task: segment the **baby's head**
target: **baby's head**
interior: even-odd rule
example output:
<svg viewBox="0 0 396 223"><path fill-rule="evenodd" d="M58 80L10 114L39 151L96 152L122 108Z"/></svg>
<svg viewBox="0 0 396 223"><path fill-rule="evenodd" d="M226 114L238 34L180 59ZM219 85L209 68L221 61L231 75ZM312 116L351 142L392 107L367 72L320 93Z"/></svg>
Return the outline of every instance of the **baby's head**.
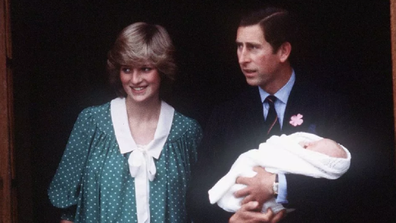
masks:
<svg viewBox="0 0 396 223"><path fill-rule="evenodd" d="M324 154L332 157L339 158L347 158L347 154L344 150L339 144L334 141L330 139L329 139L324 138L319 140L311 142L299 142L299 143L302 147L306 149Z"/></svg>

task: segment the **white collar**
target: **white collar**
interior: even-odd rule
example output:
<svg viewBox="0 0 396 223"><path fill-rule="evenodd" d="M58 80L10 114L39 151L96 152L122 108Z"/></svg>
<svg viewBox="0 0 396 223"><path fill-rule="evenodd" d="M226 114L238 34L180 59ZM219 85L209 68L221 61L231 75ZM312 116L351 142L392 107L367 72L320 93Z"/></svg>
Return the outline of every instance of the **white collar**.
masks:
<svg viewBox="0 0 396 223"><path fill-rule="evenodd" d="M111 101L111 116L116 137L117 141L119 145L120 151L123 154L130 152L138 148L131 134L128 122L127 111L126 109L125 98L116 98ZM161 109L159 119L153 140L147 146L147 150L153 151L153 157L158 159L164 145L169 134L172 124L174 112L174 108L169 105L165 102L161 100Z"/></svg>

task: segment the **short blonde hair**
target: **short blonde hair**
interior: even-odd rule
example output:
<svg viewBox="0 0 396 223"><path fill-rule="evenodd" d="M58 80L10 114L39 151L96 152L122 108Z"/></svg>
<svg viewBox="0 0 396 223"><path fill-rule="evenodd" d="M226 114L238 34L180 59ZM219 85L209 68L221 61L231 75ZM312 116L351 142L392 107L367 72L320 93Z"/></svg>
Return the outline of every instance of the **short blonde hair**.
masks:
<svg viewBox="0 0 396 223"><path fill-rule="evenodd" d="M110 82L116 90L119 96L126 96L126 94L122 87L120 79L120 70L121 66L129 66L138 67L144 65L148 62L158 70L162 80L161 85L170 83L174 80L176 71L176 66L173 55L174 53L174 47L167 31L162 26L149 24L142 22L138 22L130 25L123 29L117 38L112 48L108 54L107 67L110 77Z"/></svg>

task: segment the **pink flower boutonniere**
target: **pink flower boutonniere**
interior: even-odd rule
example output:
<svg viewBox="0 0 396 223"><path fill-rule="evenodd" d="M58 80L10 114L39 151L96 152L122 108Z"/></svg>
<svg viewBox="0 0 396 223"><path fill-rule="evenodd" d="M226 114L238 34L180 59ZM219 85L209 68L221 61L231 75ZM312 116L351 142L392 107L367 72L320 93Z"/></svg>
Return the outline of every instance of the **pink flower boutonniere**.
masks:
<svg viewBox="0 0 396 223"><path fill-rule="evenodd" d="M302 124L303 122L303 115L299 114L295 115L294 114L291 118L290 122L289 123L294 126L296 127L297 126Z"/></svg>

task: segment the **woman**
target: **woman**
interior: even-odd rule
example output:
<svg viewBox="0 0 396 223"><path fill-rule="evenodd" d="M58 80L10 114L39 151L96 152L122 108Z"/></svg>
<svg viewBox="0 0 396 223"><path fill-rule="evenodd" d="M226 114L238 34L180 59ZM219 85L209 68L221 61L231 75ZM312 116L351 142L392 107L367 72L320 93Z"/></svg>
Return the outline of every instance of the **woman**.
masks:
<svg viewBox="0 0 396 223"><path fill-rule="evenodd" d="M173 80L176 67L173 60L173 46L168 34L163 27L139 22L126 27L120 34L108 55L107 65L112 85L116 87L119 97L106 104L85 109L78 117L56 174L50 186L48 194L53 205L64 209L61 222L188 222L185 204L186 189L190 179L190 171L197 158L196 148L202 136L202 131L197 122L179 113L161 99L162 87Z"/></svg>

